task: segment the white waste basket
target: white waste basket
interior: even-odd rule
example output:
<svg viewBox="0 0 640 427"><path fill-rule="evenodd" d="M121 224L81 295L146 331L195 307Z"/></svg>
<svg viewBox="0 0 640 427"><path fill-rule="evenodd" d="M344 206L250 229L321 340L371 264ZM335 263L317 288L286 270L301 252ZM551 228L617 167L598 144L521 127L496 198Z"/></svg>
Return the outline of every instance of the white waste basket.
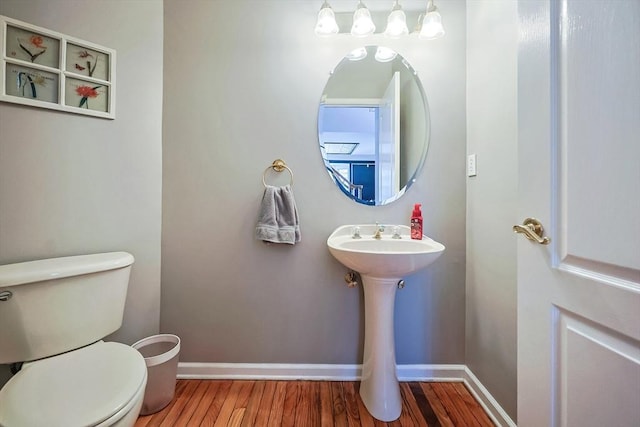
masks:
<svg viewBox="0 0 640 427"><path fill-rule="evenodd" d="M174 397L180 348L180 337L170 334L159 334L142 339L133 344L132 347L138 350L144 358L148 371L147 382L142 406L140 415L148 415L159 411L168 405Z"/></svg>

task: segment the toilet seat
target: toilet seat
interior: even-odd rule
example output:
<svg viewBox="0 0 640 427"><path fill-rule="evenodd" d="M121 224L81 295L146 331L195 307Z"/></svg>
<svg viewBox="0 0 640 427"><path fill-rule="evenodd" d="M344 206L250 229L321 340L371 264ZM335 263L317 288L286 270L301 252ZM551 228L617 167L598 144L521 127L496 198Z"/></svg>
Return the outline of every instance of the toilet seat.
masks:
<svg viewBox="0 0 640 427"><path fill-rule="evenodd" d="M96 426L106 421L115 422L135 404L135 397L143 394L146 383L147 370L144 359L138 351L123 344L112 342L99 342L84 348L26 364L0 391L0 426L46 426L50 427L87 426Z"/></svg>

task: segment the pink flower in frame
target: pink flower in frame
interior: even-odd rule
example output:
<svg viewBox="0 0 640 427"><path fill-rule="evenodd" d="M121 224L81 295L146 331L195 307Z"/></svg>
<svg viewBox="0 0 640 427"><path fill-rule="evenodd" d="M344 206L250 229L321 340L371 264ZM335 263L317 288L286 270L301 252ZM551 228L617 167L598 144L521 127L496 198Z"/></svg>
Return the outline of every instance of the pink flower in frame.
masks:
<svg viewBox="0 0 640 427"><path fill-rule="evenodd" d="M88 98L96 98L100 93L96 90L102 86L100 85L93 87L84 85L76 87L76 92L81 98L79 105L79 109L85 106L88 108Z"/></svg>
<svg viewBox="0 0 640 427"><path fill-rule="evenodd" d="M38 48L42 48L46 49L46 46L43 46L44 41L42 37L37 35L31 35L30 39L29 40L31 44Z"/></svg>
<svg viewBox="0 0 640 427"><path fill-rule="evenodd" d="M29 38L28 43L18 38L18 43L20 47L29 57L33 64L38 57L46 52L47 48L44 44L44 40L42 36L36 34L32 34Z"/></svg>
<svg viewBox="0 0 640 427"><path fill-rule="evenodd" d="M82 97L89 97L94 98L98 96L100 94L95 90L101 86L97 86L93 88L88 86L80 86L76 88L76 90L77 94Z"/></svg>

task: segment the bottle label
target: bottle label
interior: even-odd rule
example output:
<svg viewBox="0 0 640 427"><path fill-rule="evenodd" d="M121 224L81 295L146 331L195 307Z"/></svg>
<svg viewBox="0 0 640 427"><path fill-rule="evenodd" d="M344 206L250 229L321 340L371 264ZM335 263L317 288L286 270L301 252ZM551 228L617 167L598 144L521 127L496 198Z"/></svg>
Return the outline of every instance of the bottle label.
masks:
<svg viewBox="0 0 640 427"><path fill-rule="evenodd" d="M415 218L411 219L411 238L417 240L421 240L422 238L422 229L421 224L419 219Z"/></svg>

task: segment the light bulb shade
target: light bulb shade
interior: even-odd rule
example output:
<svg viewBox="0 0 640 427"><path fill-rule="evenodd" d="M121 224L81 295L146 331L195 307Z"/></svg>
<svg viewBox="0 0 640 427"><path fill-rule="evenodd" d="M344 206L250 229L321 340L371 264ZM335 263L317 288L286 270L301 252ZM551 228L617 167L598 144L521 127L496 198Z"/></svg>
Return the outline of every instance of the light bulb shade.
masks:
<svg viewBox="0 0 640 427"><path fill-rule="evenodd" d="M441 37L445 34L445 31L442 24L441 16L437 10L432 11L427 13L424 17L421 30L418 36L423 39L435 39Z"/></svg>
<svg viewBox="0 0 640 427"><path fill-rule="evenodd" d="M397 54L395 51L389 48L381 46L379 46L376 51L375 58L378 62L389 62L396 58Z"/></svg>
<svg viewBox="0 0 640 427"><path fill-rule="evenodd" d="M360 3L354 14L353 20L353 24L351 30L351 35L358 37L363 37L368 36L373 34L375 30L375 24L374 24L369 11L364 4Z"/></svg>
<svg viewBox="0 0 640 427"><path fill-rule="evenodd" d="M337 34L339 30L338 26L336 21L334 12L330 6L325 2L322 8L319 12L317 22L315 28L315 34L322 37L325 37Z"/></svg>
<svg viewBox="0 0 640 427"><path fill-rule="evenodd" d="M362 47L355 49L350 52L345 57L352 61L358 61L363 59L367 57L367 51L365 47Z"/></svg>
<svg viewBox="0 0 640 427"><path fill-rule="evenodd" d="M408 28L406 22L406 16L402 9L394 9L389 15L387 21L387 25L385 30L384 35L388 37L395 38L403 36L408 34Z"/></svg>

